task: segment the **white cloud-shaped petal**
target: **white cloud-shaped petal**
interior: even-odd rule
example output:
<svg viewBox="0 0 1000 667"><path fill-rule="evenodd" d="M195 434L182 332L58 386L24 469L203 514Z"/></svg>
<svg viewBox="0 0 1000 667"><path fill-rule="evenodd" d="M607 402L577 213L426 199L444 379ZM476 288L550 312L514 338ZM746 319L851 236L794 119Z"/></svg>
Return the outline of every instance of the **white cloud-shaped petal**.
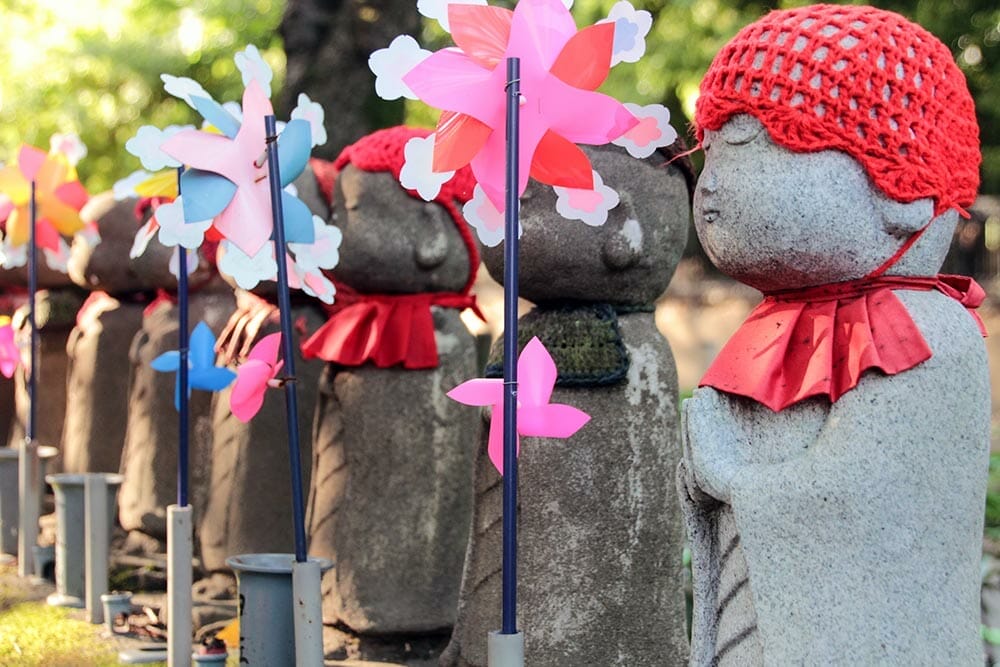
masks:
<svg viewBox="0 0 1000 667"><path fill-rule="evenodd" d="M46 263L50 269L63 273L69 272L67 267L70 251L69 245L61 238L58 239L59 246L57 251L53 251L48 248L42 248L43 253Z"/></svg>
<svg viewBox="0 0 1000 667"><path fill-rule="evenodd" d="M443 184L452 178L454 171L440 173L432 171L434 141L435 135L431 134L425 138L415 137L410 139L404 146L404 163L400 173L400 183L406 188L414 190L426 201L433 201L440 191Z"/></svg>
<svg viewBox="0 0 1000 667"><path fill-rule="evenodd" d="M136 134L125 143L126 151L140 159L144 169L154 172L170 167L175 168L180 167L181 163L163 152L161 148L168 138L191 126L169 126L161 130L154 126L146 125L139 128Z"/></svg>
<svg viewBox="0 0 1000 667"><path fill-rule="evenodd" d="M620 199L618 193L604 183L600 175L595 171L593 172L594 190L576 189L554 186L553 190L558 194L556 205L557 212L565 218L579 220L590 226L600 226L606 222L609 211L619 204Z"/></svg>
<svg viewBox="0 0 1000 667"><path fill-rule="evenodd" d="M74 239L78 238L85 243L91 248L96 247L102 240L96 222L89 222L84 225L84 227L74 234Z"/></svg>
<svg viewBox="0 0 1000 667"><path fill-rule="evenodd" d="M137 170L128 176L115 182L112 190L115 201L119 201L131 197L138 197L136 190L137 186L150 178L153 174L144 170Z"/></svg>
<svg viewBox="0 0 1000 667"><path fill-rule="evenodd" d="M199 263L198 254L196 250L186 249L186 266L188 276L193 275L197 270ZM179 257L180 246L175 246L168 265L170 273L176 277L179 277L179 266L180 262Z"/></svg>
<svg viewBox="0 0 1000 667"><path fill-rule="evenodd" d="M187 223L184 219L182 198L180 195L175 201L160 205L156 210L154 215L159 226L159 240L161 244L170 247L179 245L189 249L196 249L203 243L205 233L212 224L212 220Z"/></svg>
<svg viewBox="0 0 1000 667"><path fill-rule="evenodd" d="M301 119L307 120L310 124L311 129L312 143L313 147L325 144L327 140L327 133L324 126L325 114L323 107L317 102L312 101L306 93L299 93L297 100L297 106L293 110L290 117L294 120Z"/></svg>
<svg viewBox="0 0 1000 667"><path fill-rule="evenodd" d="M221 245L224 251L219 254L218 269L233 278L242 289L251 289L264 280L276 281L277 265L274 256L274 246L270 243L265 244L254 257L250 257L233 244L222 240Z"/></svg>
<svg viewBox="0 0 1000 667"><path fill-rule="evenodd" d="M237 53L234 58L237 67L241 73L244 86L249 85L251 81L257 81L264 91L267 97L271 97L271 82L273 78L273 73L270 67L263 59L256 45L250 44L242 51Z"/></svg>
<svg viewBox="0 0 1000 667"><path fill-rule="evenodd" d="M236 101L228 101L221 105L229 114L241 124L242 124L243 116L242 108L240 103Z"/></svg>
<svg viewBox="0 0 1000 667"><path fill-rule="evenodd" d="M505 216L493 204L486 195L484 190L477 184L473 191L473 197L463 206L463 216L476 233L481 242L488 247L498 246L504 239ZM519 223L518 235L519 239L523 231Z"/></svg>
<svg viewBox="0 0 1000 667"><path fill-rule="evenodd" d="M393 100L403 97L416 100L418 96L401 80L411 69L431 55L430 51L422 49L414 38L408 35L399 35L391 42L389 47L377 50L370 55L368 63L370 70L376 75L375 90L382 99Z"/></svg>
<svg viewBox="0 0 1000 667"><path fill-rule="evenodd" d="M643 10L636 10L634 6L626 0L621 0L613 6L607 18L598 23L615 23L615 30L611 66L624 62L633 63L638 61L645 53L646 45L645 39L652 27L652 17L649 11Z"/></svg>
<svg viewBox="0 0 1000 667"><path fill-rule="evenodd" d="M3 259L2 266L7 269L12 269L21 267L26 265L27 261L27 244L23 244L15 247L10 245L5 241L0 249L2 253Z"/></svg>
<svg viewBox="0 0 1000 667"><path fill-rule="evenodd" d="M145 224L140 227L136 234L128 256L133 259L140 257L146 250L150 241L155 237L157 230L157 223L155 218L151 217Z"/></svg>
<svg viewBox="0 0 1000 667"><path fill-rule="evenodd" d="M624 147L632 156L640 159L648 157L659 147L669 146L675 142L678 136L676 130L669 124L670 112L665 106L657 104L643 106L631 103L625 103L625 107L641 122L620 137L612 141L613 144Z"/></svg>
<svg viewBox="0 0 1000 667"><path fill-rule="evenodd" d="M50 153L56 153L64 155L71 165L76 166L88 153L87 148L78 135L71 133L56 133L51 136L50 141Z"/></svg>
<svg viewBox="0 0 1000 667"><path fill-rule="evenodd" d="M307 294L316 298L327 304L333 304L336 289L332 282L325 277L320 271L308 270L299 265L296 261L286 255L288 264L291 269L289 276L290 288L300 289Z"/></svg>
<svg viewBox="0 0 1000 667"><path fill-rule="evenodd" d="M160 77L164 84L164 88L167 93L184 101L193 108L195 107L191 100L192 96L212 99L210 94L195 80L185 77L178 77L167 74L161 74Z"/></svg>
<svg viewBox="0 0 1000 667"><path fill-rule="evenodd" d="M339 228L325 224L321 217L313 215L315 242L310 244L287 243L288 247L294 254L296 264L304 271L317 272L322 269L333 269L339 261L339 249L342 239L342 234Z"/></svg>

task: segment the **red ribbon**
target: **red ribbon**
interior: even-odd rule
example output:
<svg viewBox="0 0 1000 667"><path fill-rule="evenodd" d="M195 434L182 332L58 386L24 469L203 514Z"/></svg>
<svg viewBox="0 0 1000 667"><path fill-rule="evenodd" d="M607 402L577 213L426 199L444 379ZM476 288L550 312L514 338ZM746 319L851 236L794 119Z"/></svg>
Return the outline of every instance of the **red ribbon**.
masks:
<svg viewBox="0 0 1000 667"><path fill-rule="evenodd" d="M402 365L406 369L426 369L438 367L438 360L431 306L436 306L461 309L471 308L482 318L473 296L456 293L426 293L393 295L357 293L338 283L336 304L327 308L330 318L300 347L306 359L318 358L346 366L358 366L370 361L380 368Z"/></svg>
<svg viewBox="0 0 1000 667"><path fill-rule="evenodd" d="M855 387L864 371L876 367L890 376L905 371L930 358L932 352L910 315L893 290L939 291L963 304L974 317L984 337L986 333L982 320L974 311L985 298L985 291L969 276L940 275L932 277L880 276L802 289L768 293L724 347L699 384L751 398L777 411L811 396L826 396L833 402Z"/></svg>

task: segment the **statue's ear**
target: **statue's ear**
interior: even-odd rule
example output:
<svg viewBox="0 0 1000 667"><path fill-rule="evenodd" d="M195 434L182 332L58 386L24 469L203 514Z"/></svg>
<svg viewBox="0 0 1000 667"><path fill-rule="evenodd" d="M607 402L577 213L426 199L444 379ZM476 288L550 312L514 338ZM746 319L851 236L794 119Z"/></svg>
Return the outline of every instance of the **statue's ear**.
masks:
<svg viewBox="0 0 1000 667"><path fill-rule="evenodd" d="M925 198L906 203L893 200L876 191L874 204L882 220L884 230L888 233L899 238L906 238L918 231L929 223L933 217L934 203L932 198Z"/></svg>

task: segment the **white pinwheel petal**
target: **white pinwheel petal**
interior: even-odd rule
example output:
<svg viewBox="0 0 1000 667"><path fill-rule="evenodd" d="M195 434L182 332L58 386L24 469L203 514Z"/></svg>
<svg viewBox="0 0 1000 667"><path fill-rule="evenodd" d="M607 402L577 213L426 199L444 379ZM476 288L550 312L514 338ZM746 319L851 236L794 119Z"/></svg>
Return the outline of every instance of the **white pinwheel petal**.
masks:
<svg viewBox="0 0 1000 667"><path fill-rule="evenodd" d="M652 17L649 11L643 10L636 10L634 6L626 0L621 0L613 6L607 18L598 23L615 23L615 31L611 65L613 66L622 62L635 63L644 55L646 47L646 38L652 26Z"/></svg>
<svg viewBox="0 0 1000 667"><path fill-rule="evenodd" d="M313 147L325 144L327 140L327 133L324 126L325 114L323 107L317 102L312 101L306 93L299 93L297 100L297 106L293 110L290 116L292 120L301 119L307 120L310 124L312 140Z"/></svg>
<svg viewBox="0 0 1000 667"><path fill-rule="evenodd" d="M237 67L241 73L244 86L248 86L251 81L257 81L269 99L271 95L271 82L273 78L273 73L270 67L263 59L256 45L250 44L242 51L237 53L234 59Z"/></svg>
<svg viewBox="0 0 1000 667"><path fill-rule="evenodd" d="M404 188L415 190L426 201L433 201L440 191L443 184L452 178L454 171L438 173L432 170L435 134L430 134L425 138L415 137L410 139L404 146L404 163L401 169L399 179Z"/></svg>
<svg viewBox="0 0 1000 667"><path fill-rule="evenodd" d="M403 77L415 66L431 55L430 51L422 49L414 38L408 35L400 35L395 38L387 48L377 50L370 55L368 63L369 68L376 76L375 89L379 97L388 100L393 100L403 97L416 100L418 96L402 81Z"/></svg>
<svg viewBox="0 0 1000 667"><path fill-rule="evenodd" d="M643 106L631 103L623 104L635 117L639 119L639 123L623 135L612 141L613 144L624 147L634 158L646 158L653 154L658 147L664 147L673 144L677 138L677 131L669 124L670 116L669 109L662 105L654 104Z"/></svg>
<svg viewBox="0 0 1000 667"><path fill-rule="evenodd" d="M620 203L620 199L617 192L604 184L602 179L598 173L593 171L594 185L594 190L566 188L557 186L552 187L558 196L556 204L557 212L565 218L579 220L590 226L600 226L606 222L609 211Z"/></svg>
<svg viewBox="0 0 1000 667"><path fill-rule="evenodd" d="M212 224L212 220L193 222L185 222L183 209L182 196L178 196L174 201L160 205L154 214L159 227L159 240L161 244L170 247L179 245L189 249L197 249L203 242L205 233Z"/></svg>

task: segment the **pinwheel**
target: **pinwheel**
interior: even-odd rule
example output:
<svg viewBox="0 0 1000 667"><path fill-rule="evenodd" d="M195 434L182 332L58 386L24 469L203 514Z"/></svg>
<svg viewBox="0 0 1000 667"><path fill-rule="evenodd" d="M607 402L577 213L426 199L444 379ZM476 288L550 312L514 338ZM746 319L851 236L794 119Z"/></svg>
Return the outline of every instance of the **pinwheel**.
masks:
<svg viewBox="0 0 1000 667"><path fill-rule="evenodd" d="M14 331L9 317L3 315L0 319L0 372L5 377L9 379L13 376L15 370L20 363L20 354L19 349L14 340Z"/></svg>
<svg viewBox="0 0 1000 667"><path fill-rule="evenodd" d="M194 329L190 336L190 348L188 362L188 383L187 392L189 396L191 389L196 389L213 392L219 391L231 384L236 377L236 373L226 368L216 367L215 362L215 348L216 338L207 324L201 321ZM150 363L153 369L160 372L178 372L181 364L181 356L179 351L169 351L158 356ZM175 390L175 407L180 410L182 390L179 378Z"/></svg>
<svg viewBox="0 0 1000 667"><path fill-rule="evenodd" d="M275 333L262 338L250 351L246 360L237 368L237 377L230 398L231 411L240 421L246 422L253 418L262 407L266 390L270 387L277 387L281 384L276 378L284 363L278 360L278 356L281 344L281 333Z"/></svg>
<svg viewBox="0 0 1000 667"><path fill-rule="evenodd" d="M60 236L70 237L85 226L78 213L88 199L88 194L77 178L74 166L65 154L58 152L46 153L42 150L25 144L19 150L17 164L0 169L0 223L4 223L4 250L8 260L4 265L11 267L19 262L11 262L9 258L21 256L9 250L23 246L29 241L31 195L33 182L36 211L35 229L37 246L48 252L47 257L62 256L67 246Z"/></svg>
<svg viewBox="0 0 1000 667"><path fill-rule="evenodd" d="M516 427L518 435L557 438L569 438L591 419L586 413L570 405L549 402L557 376L557 369L551 356L538 338L534 336L525 346L518 359L518 399ZM488 443L488 453L491 461L498 471L503 475L503 380L478 378L464 382L447 393L449 397L463 404L475 406L492 406L492 412Z"/></svg>
<svg viewBox="0 0 1000 667"><path fill-rule="evenodd" d="M403 184L427 196L442 175L469 164L492 210L482 210L482 200L465 213L479 233L498 243L498 224L487 222L504 211L504 126L505 72L498 65L512 56L520 60L520 131L517 193L522 194L530 177L555 187L590 192L579 207L562 207L559 214L601 225L617 201L600 188L587 155L575 144L619 143L637 157L648 157L656 147L672 144L677 135L669 125L669 112L660 105L626 105L597 91L614 63L638 61L645 49L644 37L651 25L650 13L636 10L627 2L618 2L607 19L579 31L562 0L520 0L513 11L483 4L435 3L427 2L417 6L426 15L438 18L451 33L457 46L430 53L418 48L412 38L402 36L371 56L369 64L376 75L376 92L387 99L402 96L417 98L442 111L433 140L432 158L424 145L413 152L414 168L404 170L410 183Z"/></svg>

